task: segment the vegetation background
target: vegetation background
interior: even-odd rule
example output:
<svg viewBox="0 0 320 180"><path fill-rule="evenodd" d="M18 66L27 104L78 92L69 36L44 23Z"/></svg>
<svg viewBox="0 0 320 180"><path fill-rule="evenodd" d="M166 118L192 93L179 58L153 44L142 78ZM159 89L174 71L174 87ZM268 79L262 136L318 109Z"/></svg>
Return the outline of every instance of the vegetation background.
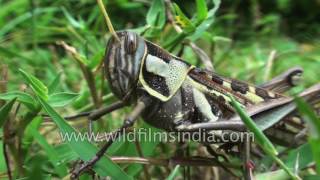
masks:
<svg viewBox="0 0 320 180"><path fill-rule="evenodd" d="M103 17L95 0L0 0L0 91L1 121L0 179L9 179L6 158L13 178L50 179L68 178L75 161L80 158L86 160L93 155L98 147L88 142L61 142L58 132L73 132L74 128L83 132L87 130L87 119L81 118L67 123L60 117L76 114L106 105L116 100L111 93L100 67L107 41L110 36ZM264 82L291 67L298 66L304 68L304 77L301 87L305 88L320 81L320 0L301 1L289 0L270 1L266 0L228 0L186 1L110 0L105 2L107 10L116 30L133 30L175 54L179 54L185 60L197 66L204 67L199 59L199 55L193 50L190 43L194 43L206 52L213 63L215 71L222 75L258 84ZM118 164L110 161L108 157L127 156L140 156L134 143L120 142L113 145L105 157L94 170L101 175L109 175L116 178L145 178L149 176L161 179L182 179L186 170L179 166L150 165L146 166L128 163ZM286 151L281 158L289 168L296 168L299 175L305 179L320 179L313 168L319 157L311 155L315 150L308 143L300 147ZM140 142L140 146L145 157L169 159L179 152L179 143ZM270 156L266 157L257 162L256 176L261 178L274 175L274 179L288 179L288 175L276 166ZM94 124L94 132L110 131L120 126L123 118L130 108L126 108L107 115ZM203 177L209 179L214 177L218 179L217 171L207 167L191 167L191 175L193 179ZM190 143L190 154L198 155L204 152L197 143ZM183 32L177 33L172 24L174 20ZM149 127L140 120L136 126ZM90 179L91 175L85 174L80 179ZM178 18L168 16L168 12ZM47 113L51 118L43 117ZM270 59L271 54L276 55ZM223 178L223 173L219 176Z"/></svg>

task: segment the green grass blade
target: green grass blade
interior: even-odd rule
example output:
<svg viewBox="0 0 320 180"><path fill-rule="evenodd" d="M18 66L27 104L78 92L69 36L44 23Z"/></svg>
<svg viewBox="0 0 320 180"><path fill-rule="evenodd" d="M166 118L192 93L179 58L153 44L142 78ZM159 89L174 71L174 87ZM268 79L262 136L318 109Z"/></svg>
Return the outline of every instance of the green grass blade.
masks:
<svg viewBox="0 0 320 180"><path fill-rule="evenodd" d="M300 112L309 125L310 129L310 133L309 142L311 146L313 157L316 163L317 171L320 175L320 145L319 147L320 141L320 119L312 109L309 104L308 104L303 100L299 97L295 97L295 99L294 99L298 107L299 112Z"/></svg>
<svg viewBox="0 0 320 180"><path fill-rule="evenodd" d="M196 0L197 10L197 17L196 24L198 24L202 22L207 18L208 13L207 4L206 6L206 1L204 0Z"/></svg>
<svg viewBox="0 0 320 180"><path fill-rule="evenodd" d="M232 96L228 96L230 97L232 101L231 103L249 130L254 133L255 137L255 138L260 145L269 152L273 154L274 155L278 155L278 152L270 141L264 134L262 131L255 123L245 112L241 107L235 100Z"/></svg>
<svg viewBox="0 0 320 180"><path fill-rule="evenodd" d="M109 176L115 179L131 179L119 166L111 161L107 156L103 156L95 165L93 168L99 175L104 177ZM70 146L72 150L76 152L82 160L87 161L94 157L98 149L87 140L81 141L76 140L73 135L73 137L71 140L67 142ZM40 104L47 114L49 115L59 128L62 134L77 134L77 131L67 123L66 122L52 107L39 96L37 96L37 98Z"/></svg>
<svg viewBox="0 0 320 180"><path fill-rule="evenodd" d="M74 27L76 28L83 29L85 28L85 26L83 22L82 21L78 21L74 18L72 16L66 9L66 8L63 7L61 8L63 13L67 19L69 23L70 24Z"/></svg>
<svg viewBox="0 0 320 180"><path fill-rule="evenodd" d="M293 179L299 179L301 178L297 176L281 161L282 160L277 157L278 153L274 146L273 145L270 141L264 134L261 129L259 129L257 125L255 123L246 113L241 107L239 103L230 95L229 96L231 100L231 104L235 109L249 130L254 133L255 137L255 139L257 142L267 154L271 156L274 161L280 166L282 167L284 171L286 171L289 176Z"/></svg>
<svg viewBox="0 0 320 180"><path fill-rule="evenodd" d="M320 139L311 138L310 137L309 142L311 146L313 157L313 158L316 163L317 171L319 175L320 173L320 146L319 148L320 143Z"/></svg>
<svg viewBox="0 0 320 180"><path fill-rule="evenodd" d="M316 114L312 109L309 104L308 104L303 100L299 97L295 97L294 101L295 101L298 107L299 112L301 113L310 125L312 132L311 136L314 138L320 138L320 121L319 117Z"/></svg>
<svg viewBox="0 0 320 180"><path fill-rule="evenodd" d="M166 180L174 180L175 176L178 174L180 167L180 165L176 165L174 169L167 178Z"/></svg>

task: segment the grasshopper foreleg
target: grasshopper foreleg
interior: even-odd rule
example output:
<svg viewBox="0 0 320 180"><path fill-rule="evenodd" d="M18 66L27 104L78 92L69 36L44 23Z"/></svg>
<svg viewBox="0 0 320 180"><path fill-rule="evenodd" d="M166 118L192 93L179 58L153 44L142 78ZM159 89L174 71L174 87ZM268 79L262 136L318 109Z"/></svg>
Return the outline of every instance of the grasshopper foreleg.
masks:
<svg viewBox="0 0 320 180"><path fill-rule="evenodd" d="M113 141L123 134L127 128L131 127L138 118L139 116L143 111L150 103L150 99L146 97L142 97L142 98L138 100L137 104L134 108L133 110L125 119L122 126L114 132L115 134L114 138L109 138L108 140L96 154L92 159L84 163L80 168L76 169L72 172L72 174L71 178L74 179L78 178L81 173L89 169L94 166L94 165L104 154L111 145L112 145Z"/></svg>
<svg viewBox="0 0 320 180"><path fill-rule="evenodd" d="M99 109L95 110L89 114L88 118L89 120L94 121L107 114L112 112L113 111L121 108L125 106L126 104L122 101L117 101L115 102L110 105L106 107L103 107Z"/></svg>

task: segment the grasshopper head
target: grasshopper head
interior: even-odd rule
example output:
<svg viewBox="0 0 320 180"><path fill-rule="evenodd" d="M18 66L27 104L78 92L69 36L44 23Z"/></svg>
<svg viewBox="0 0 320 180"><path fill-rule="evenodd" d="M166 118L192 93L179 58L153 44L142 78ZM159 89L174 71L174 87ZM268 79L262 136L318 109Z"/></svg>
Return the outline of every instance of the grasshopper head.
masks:
<svg viewBox="0 0 320 180"><path fill-rule="evenodd" d="M132 32L123 31L121 32L117 32L118 39L114 37L111 37L108 43L106 50L106 55L104 61L107 79L110 85L112 92L120 99L127 97L135 89L138 82L140 67L142 61L145 57L146 51L146 47L144 39L136 34Z"/></svg>

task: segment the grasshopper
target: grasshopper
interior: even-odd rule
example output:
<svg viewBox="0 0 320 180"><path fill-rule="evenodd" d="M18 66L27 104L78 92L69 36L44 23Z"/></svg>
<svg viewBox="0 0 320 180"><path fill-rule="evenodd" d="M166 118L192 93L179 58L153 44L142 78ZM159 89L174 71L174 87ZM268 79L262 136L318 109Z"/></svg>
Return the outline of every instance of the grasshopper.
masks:
<svg viewBox="0 0 320 180"><path fill-rule="evenodd" d="M116 32L109 28L112 34L106 49L104 63L105 74L112 92L120 100L107 107L95 111L89 115L89 120L95 120L105 114L129 105L134 105L133 109L125 119L122 126L116 132L118 136L125 129L131 127L140 116L148 123L155 127L169 131L193 131L197 129L242 131L246 131L246 128L230 104L231 100L228 95L232 95L235 99L248 113L254 120L259 121L259 117L272 114L278 109L288 106L294 106L292 99L281 94L294 85L303 72L300 68L294 68L269 82L260 86L255 86L248 83L222 76L216 73L193 66L182 59L170 53L159 46L145 39L134 32L124 31ZM295 108L285 114L286 122L277 120L263 129L267 135L277 140L280 144L291 143L304 127L303 123L300 119L292 118L295 111ZM95 164L112 143L110 139L101 149L94 158L84 164L78 169L73 172L73 177L76 177L87 168ZM316 85L299 95L312 103L319 103L320 85Z"/></svg>

